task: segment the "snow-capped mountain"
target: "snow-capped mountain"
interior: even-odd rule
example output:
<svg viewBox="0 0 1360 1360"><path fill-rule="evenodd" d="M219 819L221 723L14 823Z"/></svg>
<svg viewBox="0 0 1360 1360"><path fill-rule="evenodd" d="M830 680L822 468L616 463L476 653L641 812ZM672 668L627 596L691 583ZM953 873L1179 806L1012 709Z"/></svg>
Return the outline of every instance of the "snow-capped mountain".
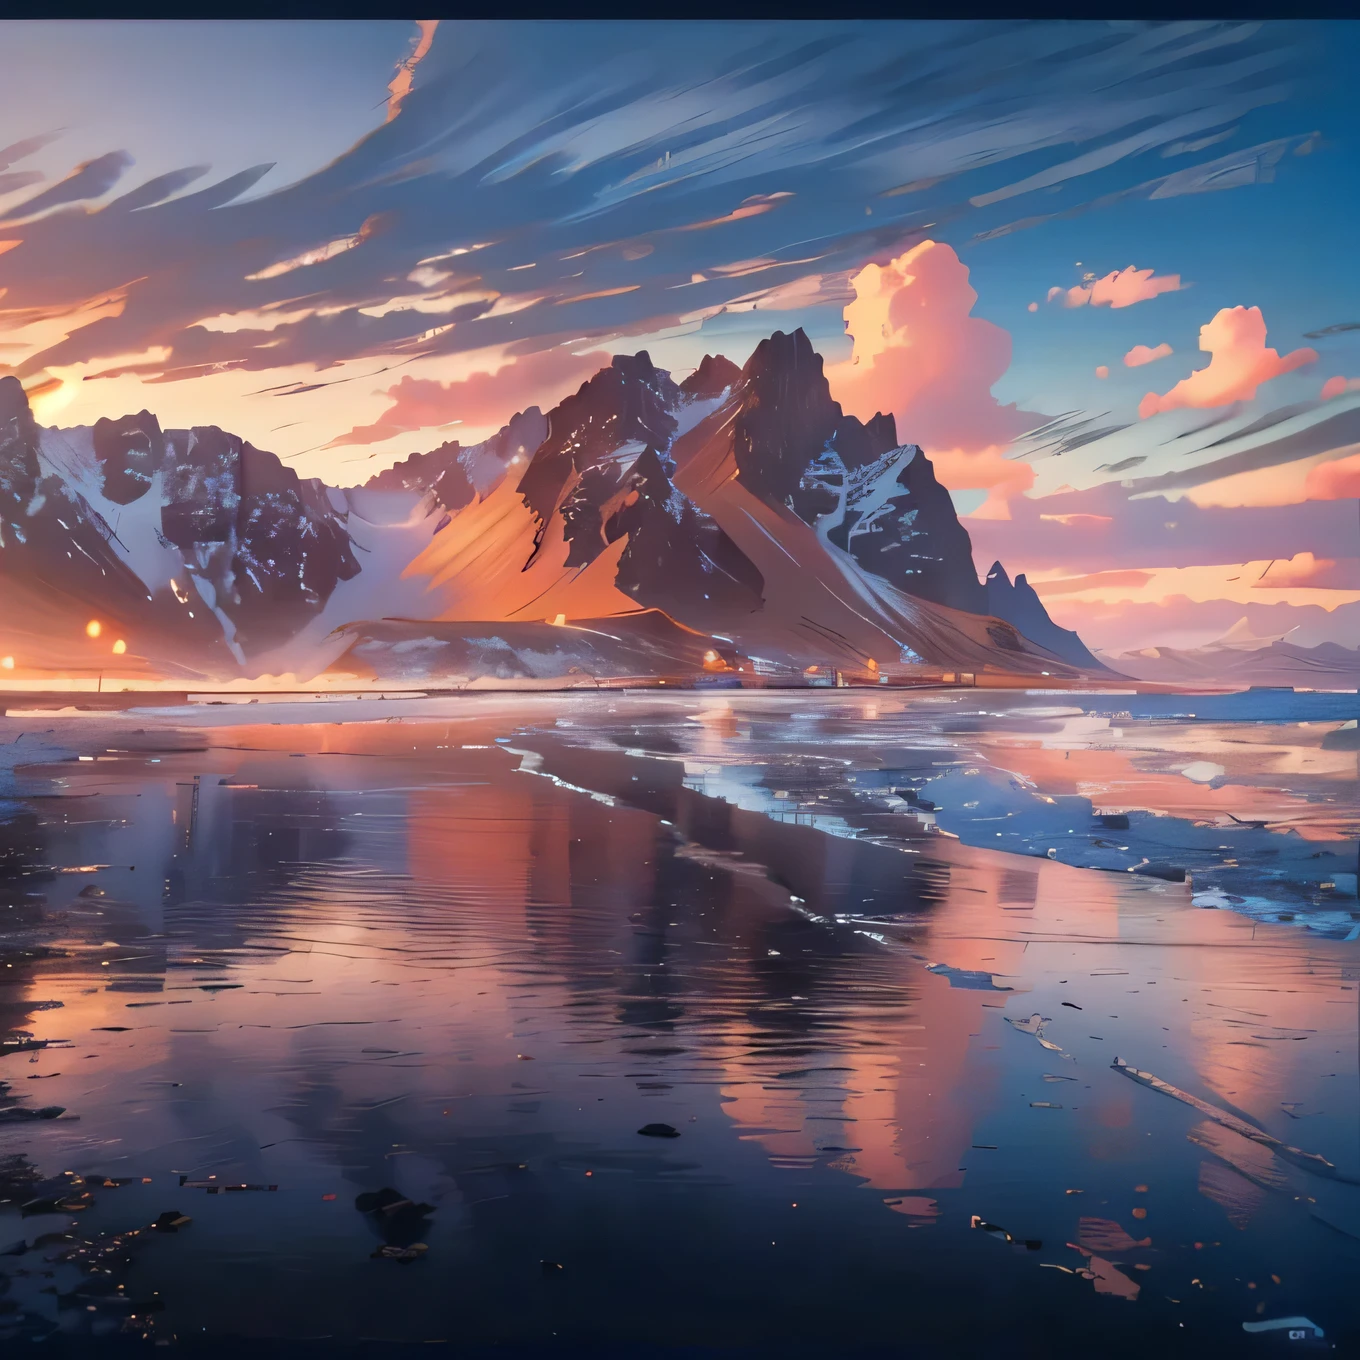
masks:
<svg viewBox="0 0 1360 1360"><path fill-rule="evenodd" d="M40 429L15 378L0 379L0 581L12 606L0 622L0 650L32 669L77 667L210 677L289 673L308 678L328 667L386 678L531 678L686 670L749 657L756 668L927 666L1059 674L1101 667L1074 635L1055 626L1022 575L1012 583L999 563L979 582L968 536L923 450L899 443L891 415L860 423L832 401L819 358L802 331L763 340L743 369L715 355L679 384L643 353L619 357L546 415L532 407L480 445L449 444L411 456L354 489L299 478L275 456L213 426L165 431L148 411L69 430ZM103 620L102 642L83 635L89 618ZM115 662L106 643L116 635L128 648Z"/></svg>

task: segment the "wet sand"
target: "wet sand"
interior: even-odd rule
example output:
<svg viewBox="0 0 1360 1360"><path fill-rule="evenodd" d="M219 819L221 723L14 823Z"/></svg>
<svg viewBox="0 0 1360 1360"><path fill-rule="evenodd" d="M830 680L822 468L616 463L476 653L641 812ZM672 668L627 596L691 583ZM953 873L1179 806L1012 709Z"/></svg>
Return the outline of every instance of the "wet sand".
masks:
<svg viewBox="0 0 1360 1360"><path fill-rule="evenodd" d="M263 711L5 721L5 736L93 757L24 767L13 791L25 810L6 825L4 1025L50 1045L0 1057L9 1104L65 1107L62 1118L0 1125L0 1156L85 1177L89 1207L19 1217L17 1191L0 1210L0 1247L18 1241L0 1334L99 1350L131 1334L225 1354L242 1338L295 1355L367 1338L371 1350L418 1342L534 1354L678 1354L697 1346L744 1354L1241 1354L1307 1346L1242 1324L1303 1315L1344 1351L1360 1334L1352 1282L1360 1254L1360 945L1299 924L1193 905L1196 886L984 848L828 793L829 810L771 815L769 783L749 801L729 789L742 741L793 751L792 715L697 704L670 752L655 749L656 701L599 697L445 700L399 720L277 724ZM146 1224L170 1209L193 1223L140 1241L113 1281L135 1304L95 1295L78 1264L50 1259L84 1240ZM355 1197L390 1186L430 1212L365 1215ZM1321 808L1317 844L1342 844L1347 810ZM1130 1077L1116 1058L1202 1102L1198 1107ZM408 1264L371 1253L420 1241L428 1250ZM189 1182L277 1186L216 1194ZM640 1135L659 1122L679 1137Z"/></svg>

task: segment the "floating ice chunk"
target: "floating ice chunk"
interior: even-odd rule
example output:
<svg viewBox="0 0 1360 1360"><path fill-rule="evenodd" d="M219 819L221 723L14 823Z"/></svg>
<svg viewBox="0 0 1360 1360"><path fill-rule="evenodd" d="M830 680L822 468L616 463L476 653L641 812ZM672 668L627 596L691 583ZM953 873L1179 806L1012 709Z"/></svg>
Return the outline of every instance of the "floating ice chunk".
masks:
<svg viewBox="0 0 1360 1360"><path fill-rule="evenodd" d="M1243 1330L1249 1333L1263 1333L1278 1330L1284 1330L1288 1332L1290 1340L1302 1340L1316 1338L1322 1338L1325 1334L1323 1329L1304 1316L1291 1316L1283 1318L1263 1320L1254 1322L1242 1322Z"/></svg>
<svg viewBox="0 0 1360 1360"><path fill-rule="evenodd" d="M1195 761L1182 768L1181 772L1183 776L1197 783L1208 783L1225 774L1225 768L1221 765L1207 761Z"/></svg>

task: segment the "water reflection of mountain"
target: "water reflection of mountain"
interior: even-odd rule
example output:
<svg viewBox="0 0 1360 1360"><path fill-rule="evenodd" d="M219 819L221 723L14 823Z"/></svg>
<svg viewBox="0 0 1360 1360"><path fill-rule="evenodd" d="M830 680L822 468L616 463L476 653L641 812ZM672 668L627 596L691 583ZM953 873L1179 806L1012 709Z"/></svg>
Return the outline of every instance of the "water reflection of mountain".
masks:
<svg viewBox="0 0 1360 1360"><path fill-rule="evenodd" d="M21 811L0 818L0 1038L10 1039L27 1024L33 1009L29 992L36 965L46 952L41 938L46 918L46 898L40 888L52 879L45 869L45 847L42 826L33 812ZM0 1097L5 1094L5 1084L0 1081Z"/></svg>
<svg viewBox="0 0 1360 1360"><path fill-rule="evenodd" d="M33 1159L44 1167L154 1172L153 1203L108 1195L99 1212L155 1217L170 1171L281 1186L277 1195L197 1197L180 1205L197 1220L150 1273L182 1335L239 1330L239 1297L270 1335L351 1334L418 1339L522 1336L730 1337L735 1297L759 1293L782 1336L834 1337L851 1309L878 1338L897 1324L876 1302L890 1294L926 1315L932 1300L1007 1299L1006 1321L1065 1344L1113 1305L1087 1279L1039 1269L1039 1259L1079 1266L1084 1216L1119 1225L1164 1275L1126 1278L1171 1290L1193 1275L1215 1286L1174 1307L1149 1287L1129 1314L1130 1347L1186 1318L1221 1340L1240 1328L1242 1281L1285 1277L1270 1306L1345 1321L1348 1258L1309 1213L1351 1224L1347 1186L1286 1178L1280 1191L1245 1180L1186 1108L1109 1070L1114 1053L1353 1171L1355 994L1335 965L1352 947L1225 912L1192 911L1184 886L983 852L911 823L891 844L850 823L853 797L787 821L700 787L751 725L735 711L675 736L703 748L676 761L646 760L647 727L598 703L599 744L546 729L541 708L472 701L436 721L219 729L210 749L64 768L66 800L43 805L44 858L60 867L114 865L45 884L67 925L71 957L47 962L38 993L66 1003L30 1026L81 1045L28 1068L80 1121L37 1131ZM430 1271L368 1260L382 1228L353 1207L355 1195L388 1186L436 1206L421 1229ZM777 777L817 798L853 747L821 735L793 750ZM1042 1258L967 1229L972 1213L1046 1243ZM1318 1269L1302 1283L1278 1263L1306 1252ZM1048 1017L1046 1046L1005 1018ZM678 1141L638 1136L655 1119L677 1127ZM539 1260L568 1263L557 1294ZM752 797L773 800L768 771L756 770ZM904 740L882 741L882 759L900 764ZM581 724L596 708L574 702L567 721ZM979 1308L979 1338L1003 1343Z"/></svg>
<svg viewBox="0 0 1360 1360"><path fill-rule="evenodd" d="M939 830L977 846L1109 872L1149 873L1193 883L1205 906L1229 907L1259 919L1296 920L1341 938L1356 921L1356 862L1360 815L1354 799L1354 760L1341 721L1354 704L1346 695L1287 696L1305 705L1296 716L1258 696L1160 696L1140 701L1072 696L993 696L984 702L954 694L905 701L891 696L842 696L813 703L772 695L693 700L648 695L545 731L557 746L649 754L683 769L688 787L767 817L932 854ZM1138 718L1104 706L1135 701Z"/></svg>

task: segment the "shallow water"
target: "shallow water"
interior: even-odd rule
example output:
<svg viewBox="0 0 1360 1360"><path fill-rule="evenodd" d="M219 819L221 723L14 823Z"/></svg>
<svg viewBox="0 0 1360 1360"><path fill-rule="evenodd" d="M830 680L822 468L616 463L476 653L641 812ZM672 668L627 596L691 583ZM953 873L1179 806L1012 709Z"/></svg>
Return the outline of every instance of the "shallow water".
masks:
<svg viewBox="0 0 1360 1360"><path fill-rule="evenodd" d="M627 1356L723 1346L739 1354L1246 1353L1309 1347L1241 1324L1303 1315L1343 1351L1360 1337L1353 1278L1360 1256L1360 942L1344 941L1355 849L1354 752L1333 741L1344 712L1295 723L1104 717L1062 697L952 696L949 703L861 694L493 697L345 707L354 721L298 724L296 706L5 720L3 737L35 751L10 793L26 811L5 825L3 1023L51 1046L0 1056L10 1103L66 1107L65 1117L0 1127L0 1155L87 1177L89 1208L19 1217L17 1188L0 1207L0 1248L14 1240L2 1334L97 1350L142 1333L195 1350L334 1339ZM62 1248L147 1223L170 1209L194 1221L133 1243L99 1295ZM354 1198L387 1186L434 1208L409 1222L361 1214ZM1154 845L1193 874L1189 885L1127 872ZM1114 1069L1116 1058L1214 1107L1207 1113ZM988 848L985 816L1005 815L1015 854ZM410 1265L370 1256L383 1242L429 1248ZM276 1187L217 1194L181 1178ZM1128 831L1092 827L1092 813L1127 812ZM1179 771L1197 760L1223 769L1200 781ZM671 1124L678 1138L640 1136L647 1123ZM1224 831L1227 812L1266 826ZM1101 853L1110 872L1073 865Z"/></svg>

